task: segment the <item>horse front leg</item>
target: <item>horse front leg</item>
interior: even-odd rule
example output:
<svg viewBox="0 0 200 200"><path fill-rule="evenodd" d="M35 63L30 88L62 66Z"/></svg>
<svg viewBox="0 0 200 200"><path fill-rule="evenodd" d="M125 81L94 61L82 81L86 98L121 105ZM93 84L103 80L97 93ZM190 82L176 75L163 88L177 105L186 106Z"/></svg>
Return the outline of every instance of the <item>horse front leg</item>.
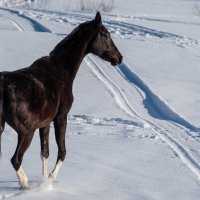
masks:
<svg viewBox="0 0 200 200"><path fill-rule="evenodd" d="M28 179L21 165L23 158L23 156L25 152L28 148L29 147L33 137L34 132L23 134L20 131L18 134L18 142L16 150L14 155L11 160L11 162L13 166L16 171L18 179L22 189L27 189L29 188Z"/></svg>
<svg viewBox="0 0 200 200"><path fill-rule="evenodd" d="M61 117L57 117L54 121L55 135L56 141L58 148L58 152L57 161L55 166L53 170L49 175L49 178L55 181L59 171L61 167L66 155L65 138L66 129L67 123L67 116L63 116Z"/></svg>
<svg viewBox="0 0 200 200"><path fill-rule="evenodd" d="M48 166L49 160L48 162L49 154L49 135L50 125L46 125L48 126L39 129L40 138L41 150L42 167L42 175L47 178L48 176Z"/></svg>

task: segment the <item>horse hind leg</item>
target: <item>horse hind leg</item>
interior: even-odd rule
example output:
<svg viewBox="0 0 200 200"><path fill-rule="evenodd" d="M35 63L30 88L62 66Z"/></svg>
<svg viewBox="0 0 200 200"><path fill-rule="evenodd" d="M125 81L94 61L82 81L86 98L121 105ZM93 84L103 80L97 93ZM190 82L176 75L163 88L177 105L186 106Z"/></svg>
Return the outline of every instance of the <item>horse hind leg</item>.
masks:
<svg viewBox="0 0 200 200"><path fill-rule="evenodd" d="M49 149L49 135L50 125L47 126L39 129L40 136L41 150L42 167L42 174L46 179L48 176L48 165Z"/></svg>
<svg viewBox="0 0 200 200"><path fill-rule="evenodd" d="M5 120L3 116L3 91L2 82L2 78L0 78L0 157L2 157L1 144L1 136L4 130L5 126Z"/></svg>
<svg viewBox="0 0 200 200"><path fill-rule="evenodd" d="M21 187L23 189L27 189L29 188L28 179L21 165L23 158L23 156L25 152L28 148L29 147L33 137L33 133L35 132L30 132L32 133L21 134L23 133L18 133L18 142L17 147L15 153L12 158L11 161L11 162L13 166L16 171L17 176Z"/></svg>
<svg viewBox="0 0 200 200"><path fill-rule="evenodd" d="M61 167L66 155L65 138L65 134L67 122L67 118L66 116L58 119L55 119L54 124L55 130L55 134L56 140L58 147L58 152L57 161L55 166L53 170L49 175L49 178L53 180L54 181L56 180L58 173Z"/></svg>
<svg viewBox="0 0 200 200"><path fill-rule="evenodd" d="M2 157L2 153L1 144L1 137L5 127L5 121L2 117L0 120L0 159Z"/></svg>

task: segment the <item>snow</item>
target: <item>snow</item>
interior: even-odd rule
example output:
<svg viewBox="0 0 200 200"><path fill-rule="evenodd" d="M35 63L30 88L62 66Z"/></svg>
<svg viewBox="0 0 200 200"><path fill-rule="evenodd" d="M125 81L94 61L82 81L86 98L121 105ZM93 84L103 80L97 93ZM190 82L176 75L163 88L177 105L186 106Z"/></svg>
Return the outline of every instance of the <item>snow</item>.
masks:
<svg viewBox="0 0 200 200"><path fill-rule="evenodd" d="M68 117L67 141L67 157L62 166L57 182L52 183L42 178L42 163L40 157L40 149L38 132L36 132L32 144L24 156L23 167L30 181L31 191L20 191L16 175L10 163L10 159L14 153L17 142L17 134L7 125L2 137L2 146L3 156L0 168L0 200L9 199L53 199L85 199L98 200L103 199L130 200L134 199L145 200L155 199L172 200L177 199L198 200L200 195L199 187L200 175L200 150L199 146L200 126L200 81L199 77L200 71L199 63L200 41L199 35L200 31L199 17L194 5L199 5L199 1L171 0L148 0L128 0L116 1L116 5L112 13L102 13L104 23L110 31L114 41L124 56L123 64L116 68L94 56L88 55L84 60L80 68L74 83L74 94L75 100ZM9 7L0 8L0 71L9 71L28 66L38 58L47 55L60 40L73 30L77 25L94 17L94 12L75 11L76 3L71 1L71 11L65 11L64 3L60 0L56 8L51 1L44 7L35 4L32 8L19 8L21 1L10 2ZM50 137L50 160L49 172L54 168L57 154L57 149L52 125Z"/></svg>

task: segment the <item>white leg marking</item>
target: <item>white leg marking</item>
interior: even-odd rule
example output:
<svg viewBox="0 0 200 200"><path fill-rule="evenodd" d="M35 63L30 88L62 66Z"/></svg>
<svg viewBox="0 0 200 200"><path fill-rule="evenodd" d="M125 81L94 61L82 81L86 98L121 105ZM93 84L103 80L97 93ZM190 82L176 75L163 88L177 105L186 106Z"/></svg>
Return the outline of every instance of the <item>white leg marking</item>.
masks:
<svg viewBox="0 0 200 200"><path fill-rule="evenodd" d="M46 179L48 176L48 162L49 164L48 158L42 157L42 174Z"/></svg>
<svg viewBox="0 0 200 200"><path fill-rule="evenodd" d="M17 176L19 180L20 186L21 184L22 189L28 189L29 188L28 179L22 167L20 165L20 167L16 173L17 173Z"/></svg>
<svg viewBox="0 0 200 200"><path fill-rule="evenodd" d="M63 162L60 160L59 160L56 165L53 171L49 174L49 178L53 180L54 181L55 181L59 171L61 167Z"/></svg>

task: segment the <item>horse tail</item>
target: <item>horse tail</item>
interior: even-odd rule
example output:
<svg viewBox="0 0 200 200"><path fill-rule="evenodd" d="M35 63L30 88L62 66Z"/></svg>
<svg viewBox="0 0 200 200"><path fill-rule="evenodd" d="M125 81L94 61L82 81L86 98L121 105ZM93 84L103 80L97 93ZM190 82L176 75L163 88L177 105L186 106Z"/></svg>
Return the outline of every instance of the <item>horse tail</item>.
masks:
<svg viewBox="0 0 200 200"><path fill-rule="evenodd" d="M4 130L5 125L5 121L3 115L3 75L4 74L0 73L0 158L2 157L1 144L1 136Z"/></svg>

